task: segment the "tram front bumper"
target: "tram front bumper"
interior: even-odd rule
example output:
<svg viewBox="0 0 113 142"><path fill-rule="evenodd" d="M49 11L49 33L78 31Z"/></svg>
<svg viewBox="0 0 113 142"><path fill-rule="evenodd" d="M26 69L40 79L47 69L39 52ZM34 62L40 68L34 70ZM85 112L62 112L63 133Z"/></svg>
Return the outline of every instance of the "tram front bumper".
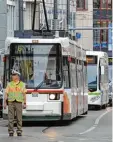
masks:
<svg viewBox="0 0 113 142"><path fill-rule="evenodd" d="M42 110L40 107L41 110L35 110L35 111L27 109L25 110L23 110L23 121L49 121L64 120L70 120L71 118L71 113L68 113L64 115L63 110L63 102L59 102L61 101L57 102L45 102Z"/></svg>
<svg viewBox="0 0 113 142"><path fill-rule="evenodd" d="M23 117L22 115L23 121L49 121L64 120L70 120L71 118L71 113L64 114L63 111L63 102L46 102L45 104L44 102L43 109L42 108L42 107L37 108L39 107L37 106L30 106L23 110ZM7 119L7 114L3 114L4 119Z"/></svg>

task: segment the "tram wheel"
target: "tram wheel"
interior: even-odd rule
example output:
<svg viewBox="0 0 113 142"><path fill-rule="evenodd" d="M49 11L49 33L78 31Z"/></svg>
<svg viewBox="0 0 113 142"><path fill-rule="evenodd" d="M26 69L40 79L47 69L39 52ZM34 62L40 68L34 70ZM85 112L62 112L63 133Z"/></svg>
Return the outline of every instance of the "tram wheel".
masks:
<svg viewBox="0 0 113 142"><path fill-rule="evenodd" d="M87 115L88 113L88 111L87 111L83 114Z"/></svg>
<svg viewBox="0 0 113 142"><path fill-rule="evenodd" d="M0 112L0 118L4 117L3 116L3 114L1 110Z"/></svg>
<svg viewBox="0 0 113 142"><path fill-rule="evenodd" d="M105 103L102 107L102 109L106 109L106 105Z"/></svg>
<svg viewBox="0 0 113 142"><path fill-rule="evenodd" d="M110 103L110 107L112 107L112 103Z"/></svg>

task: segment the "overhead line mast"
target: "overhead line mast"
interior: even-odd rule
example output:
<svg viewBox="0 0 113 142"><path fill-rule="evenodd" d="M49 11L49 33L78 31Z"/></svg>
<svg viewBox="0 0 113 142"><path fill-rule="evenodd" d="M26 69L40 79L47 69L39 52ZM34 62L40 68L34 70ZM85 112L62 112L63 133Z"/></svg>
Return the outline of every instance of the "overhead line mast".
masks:
<svg viewBox="0 0 113 142"><path fill-rule="evenodd" d="M32 26L32 30L35 31L35 26L36 12L36 0L34 0L34 5L33 18ZM44 12L46 25L47 27L47 31L50 31L49 28L47 16L46 8L45 4L45 0L42 0Z"/></svg>

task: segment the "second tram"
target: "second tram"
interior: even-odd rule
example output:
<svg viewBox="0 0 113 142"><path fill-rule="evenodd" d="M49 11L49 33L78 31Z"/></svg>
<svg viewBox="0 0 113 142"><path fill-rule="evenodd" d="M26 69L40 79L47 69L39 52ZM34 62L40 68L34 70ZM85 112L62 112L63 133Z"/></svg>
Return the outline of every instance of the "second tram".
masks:
<svg viewBox="0 0 113 142"><path fill-rule="evenodd" d="M106 108L107 105L109 101L109 94L108 96L109 89L108 72L108 57L107 53L99 51L88 51L86 52L87 58L87 65L88 81L88 91L89 89L88 98L88 105L92 105L99 109L102 108L100 107Z"/></svg>

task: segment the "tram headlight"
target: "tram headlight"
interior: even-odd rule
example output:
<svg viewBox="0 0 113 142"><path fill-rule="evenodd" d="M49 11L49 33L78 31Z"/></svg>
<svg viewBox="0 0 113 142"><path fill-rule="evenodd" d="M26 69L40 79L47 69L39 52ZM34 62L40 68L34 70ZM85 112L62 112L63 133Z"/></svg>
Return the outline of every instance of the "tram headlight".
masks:
<svg viewBox="0 0 113 142"><path fill-rule="evenodd" d="M49 97L50 100L54 100L55 98L55 94L50 94Z"/></svg>
<svg viewBox="0 0 113 142"><path fill-rule="evenodd" d="M59 100L60 98L60 94L49 94L49 100Z"/></svg>

